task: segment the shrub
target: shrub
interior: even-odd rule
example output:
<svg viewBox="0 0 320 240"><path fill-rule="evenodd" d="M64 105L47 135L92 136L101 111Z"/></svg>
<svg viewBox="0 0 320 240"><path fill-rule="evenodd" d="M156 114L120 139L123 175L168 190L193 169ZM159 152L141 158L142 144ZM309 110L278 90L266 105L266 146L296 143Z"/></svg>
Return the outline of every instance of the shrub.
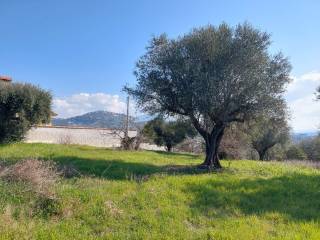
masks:
<svg viewBox="0 0 320 240"><path fill-rule="evenodd" d="M32 125L49 122L51 110L51 100L52 98L50 93L30 84L24 84L14 83L12 84L0 83L0 143L8 143L22 140L26 133L31 127Z"/></svg>

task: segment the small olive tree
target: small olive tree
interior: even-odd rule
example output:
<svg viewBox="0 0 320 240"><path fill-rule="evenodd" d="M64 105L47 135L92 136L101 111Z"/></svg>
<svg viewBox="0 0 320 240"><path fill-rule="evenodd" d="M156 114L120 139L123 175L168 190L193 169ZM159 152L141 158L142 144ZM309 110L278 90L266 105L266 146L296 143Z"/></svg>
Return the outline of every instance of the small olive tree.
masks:
<svg viewBox="0 0 320 240"><path fill-rule="evenodd" d="M51 107L51 102L52 98L50 93L35 86L28 84L10 83L0 83L0 143L8 143L22 140L27 132L31 127L33 125L50 121Z"/></svg>
<svg viewBox="0 0 320 240"><path fill-rule="evenodd" d="M158 117L148 122L144 127L143 134L146 136L159 146L164 146L168 152L171 152L173 147L180 143L188 137L193 137L196 135L196 131L190 123L190 122L180 120L174 121L170 121L166 122L162 117Z"/></svg>
<svg viewBox="0 0 320 240"><path fill-rule="evenodd" d="M306 160L307 158L307 156L303 149L300 146L296 145L291 145L286 152L286 159L289 160Z"/></svg>
<svg viewBox="0 0 320 240"><path fill-rule="evenodd" d="M247 127L246 132L249 136L249 139L253 148L258 154L260 160L266 160L267 152L276 145L283 145L289 142L290 134L290 129L284 116L274 117L268 118L270 117L260 116L250 122Z"/></svg>
<svg viewBox="0 0 320 240"><path fill-rule="evenodd" d="M218 149L226 127L233 122L241 122L284 102L283 95L286 85L290 80L290 65L287 59L280 54L271 55L268 50L270 43L270 35L260 31L246 23L233 28L224 23L217 27L211 25L201 28L195 29L189 33L176 39L170 39L164 34L152 39L145 53L137 63L135 73L137 80L137 84L135 88L126 87L125 90L134 97L142 110L154 114L161 113L171 115L181 115L189 118L196 129L203 138L206 145L206 157L203 165L210 168L221 168L218 156Z"/></svg>
<svg viewBox="0 0 320 240"><path fill-rule="evenodd" d="M302 140L298 145L306 154L308 160L316 161L320 161L320 135L313 137Z"/></svg>

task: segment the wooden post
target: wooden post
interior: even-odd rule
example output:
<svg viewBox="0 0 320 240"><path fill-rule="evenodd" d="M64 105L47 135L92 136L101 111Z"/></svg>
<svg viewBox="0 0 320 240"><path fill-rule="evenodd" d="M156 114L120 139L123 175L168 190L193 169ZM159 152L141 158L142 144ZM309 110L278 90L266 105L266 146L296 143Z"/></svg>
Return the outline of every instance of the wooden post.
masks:
<svg viewBox="0 0 320 240"><path fill-rule="evenodd" d="M127 96L127 111L126 118L125 133L125 138L127 139L129 135L129 96Z"/></svg>

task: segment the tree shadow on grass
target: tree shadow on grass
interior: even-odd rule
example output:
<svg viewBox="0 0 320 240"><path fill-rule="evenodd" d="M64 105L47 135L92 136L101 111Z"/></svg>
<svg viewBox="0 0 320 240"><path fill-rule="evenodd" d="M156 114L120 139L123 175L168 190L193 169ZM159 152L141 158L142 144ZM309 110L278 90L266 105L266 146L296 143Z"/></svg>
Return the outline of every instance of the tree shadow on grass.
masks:
<svg viewBox="0 0 320 240"><path fill-rule="evenodd" d="M156 165L143 163L129 162L117 159L112 160L98 159L90 159L82 158L71 156L52 156L50 159L56 162L61 166L70 166L74 168L79 175L84 176L98 177L103 178L115 180L123 180L149 177L150 175L159 174L177 175L184 174L198 174L208 172L205 170L198 169L196 165L160 165Z"/></svg>
<svg viewBox="0 0 320 240"><path fill-rule="evenodd" d="M202 156L198 154L197 154L182 152L170 152L158 150L144 150L140 151L133 151L131 152L137 153L141 153L146 152L155 153L164 156L180 157L192 159L197 159ZM70 145L75 149L80 150L84 152L88 151L89 152L93 152L91 151L97 152L101 152L105 153L112 152L125 152L130 153L131 151L124 151L119 148L114 148L96 147L80 145Z"/></svg>
<svg viewBox="0 0 320 240"><path fill-rule="evenodd" d="M175 156L187 158L193 159L197 159L201 156L200 155L189 153L179 153L175 152L159 151L151 151L150 149L150 152L154 152L161 155L168 156Z"/></svg>
<svg viewBox="0 0 320 240"><path fill-rule="evenodd" d="M194 184L188 184L185 191L192 194L195 197L190 206L194 211L198 211L209 216L217 216L227 217L236 214L240 210L242 214L249 215L264 215L268 213L279 213L289 220L306 221L320 221L320 176L315 176L299 174L291 174L293 175L277 177L269 179L261 179L251 180L249 179L229 181L219 181L212 179L204 183Z"/></svg>

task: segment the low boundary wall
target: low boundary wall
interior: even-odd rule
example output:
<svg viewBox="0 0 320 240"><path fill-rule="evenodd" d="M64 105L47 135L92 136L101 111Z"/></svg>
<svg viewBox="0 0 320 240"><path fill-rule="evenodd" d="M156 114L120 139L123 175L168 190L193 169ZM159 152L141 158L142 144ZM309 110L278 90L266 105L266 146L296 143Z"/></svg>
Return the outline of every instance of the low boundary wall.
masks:
<svg viewBox="0 0 320 240"><path fill-rule="evenodd" d="M67 144L73 144L86 145L98 147L102 147L115 148L120 146L120 137L112 133L115 131L111 129L99 128L77 127L53 126L40 126L38 127L33 127L27 134L25 141L29 143L44 143ZM164 150L164 148L149 144L142 143L140 148L147 150ZM135 131L129 131L129 136L133 137L138 133Z"/></svg>

